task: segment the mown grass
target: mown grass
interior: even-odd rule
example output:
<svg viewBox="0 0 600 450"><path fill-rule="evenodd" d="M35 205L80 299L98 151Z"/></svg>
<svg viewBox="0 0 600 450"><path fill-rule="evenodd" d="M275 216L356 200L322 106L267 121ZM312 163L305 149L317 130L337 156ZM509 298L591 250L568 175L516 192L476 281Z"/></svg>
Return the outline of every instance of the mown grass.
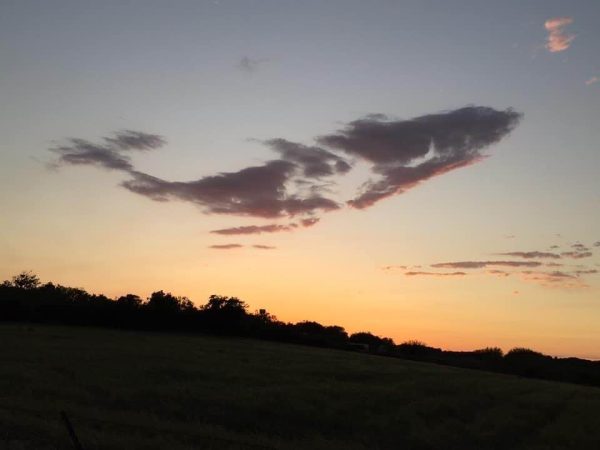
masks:
<svg viewBox="0 0 600 450"><path fill-rule="evenodd" d="M382 449L600 449L600 389L446 367L353 353L241 339L28 325L0 325L0 449L73 449L58 413L65 409L86 449Z"/></svg>

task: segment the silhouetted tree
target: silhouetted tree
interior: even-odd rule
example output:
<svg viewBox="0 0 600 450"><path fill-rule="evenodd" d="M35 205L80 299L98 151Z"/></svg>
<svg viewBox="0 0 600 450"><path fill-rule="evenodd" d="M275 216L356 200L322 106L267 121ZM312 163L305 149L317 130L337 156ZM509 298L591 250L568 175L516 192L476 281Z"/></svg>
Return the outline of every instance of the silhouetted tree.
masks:
<svg viewBox="0 0 600 450"><path fill-rule="evenodd" d="M486 347L486 348L474 350L472 353L477 356L483 359L487 359L498 360L503 358L503 352L500 348L496 347Z"/></svg>
<svg viewBox="0 0 600 450"><path fill-rule="evenodd" d="M370 352L377 353L387 353L393 349L394 345L394 341L389 338L382 338L373 334L369 332L358 332L350 335L349 340L350 342L358 344L366 344L368 347Z"/></svg>
<svg viewBox="0 0 600 450"><path fill-rule="evenodd" d="M343 327L337 326L325 326L313 321L305 321L297 323L293 326L293 330L296 334L299 341L313 345L337 347L342 348L347 341L348 336Z"/></svg>
<svg viewBox="0 0 600 450"><path fill-rule="evenodd" d="M29 290L36 289L40 284L40 280L38 276L34 274L30 271L24 271L17 275L12 278L12 286L13 286L19 289Z"/></svg>
<svg viewBox="0 0 600 450"><path fill-rule="evenodd" d="M161 290L151 294L146 305L147 309L150 311L161 314L175 314L179 312L194 308L193 304L187 297L176 297L169 293L166 293Z"/></svg>
<svg viewBox="0 0 600 450"><path fill-rule="evenodd" d="M349 336L343 328L337 325L325 326L315 321L305 321L294 324L282 322L264 310L249 315L246 303L235 297L211 295L207 303L197 310L187 297L177 297L163 291L153 292L145 303L135 294L128 294L113 300L103 295L90 294L83 289L56 285L50 282L42 285L38 277L30 272L23 272L0 284L0 320L7 321L72 324L158 330L186 330L255 337L279 341L344 349L368 349L372 352L403 358L456 366L600 386L600 363L576 358L554 358L526 348L514 348L504 355L501 349L493 347L468 352L446 351L429 346L419 341L408 341L396 346L391 339L377 336L369 332L359 332Z"/></svg>
<svg viewBox="0 0 600 450"><path fill-rule="evenodd" d="M139 296L132 294L127 294L127 295L119 297L116 301L119 306L124 308L131 309L136 309L142 306L142 300Z"/></svg>
<svg viewBox="0 0 600 450"><path fill-rule="evenodd" d="M207 303L201 307L202 316L205 320L205 324L211 329L216 332L223 333L232 333L239 334L243 332L244 328L244 322L247 317L247 304L243 301L235 297L231 297L215 295L211 295Z"/></svg>

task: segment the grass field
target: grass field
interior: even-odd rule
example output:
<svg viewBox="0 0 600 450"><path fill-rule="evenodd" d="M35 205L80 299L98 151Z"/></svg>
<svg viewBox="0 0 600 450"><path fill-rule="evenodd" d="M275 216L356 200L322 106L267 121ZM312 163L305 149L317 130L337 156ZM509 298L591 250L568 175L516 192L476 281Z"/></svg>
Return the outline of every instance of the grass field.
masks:
<svg viewBox="0 0 600 450"><path fill-rule="evenodd" d="M354 353L249 340L179 335L166 335L93 329L21 325L0 325L0 449L73 449L58 413L65 409L86 449L423 449L600 449L600 389L479 372Z"/></svg>

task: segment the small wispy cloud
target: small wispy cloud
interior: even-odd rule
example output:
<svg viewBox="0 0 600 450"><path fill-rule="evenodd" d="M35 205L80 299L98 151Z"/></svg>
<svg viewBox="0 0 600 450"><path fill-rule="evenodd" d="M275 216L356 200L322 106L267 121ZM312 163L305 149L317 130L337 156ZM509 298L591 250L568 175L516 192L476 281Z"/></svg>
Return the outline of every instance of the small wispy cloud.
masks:
<svg viewBox="0 0 600 450"><path fill-rule="evenodd" d="M260 66L268 62L270 60L266 58L251 58L247 56L243 56L237 64L236 67L242 71L248 73L252 73L256 71Z"/></svg>
<svg viewBox="0 0 600 450"><path fill-rule="evenodd" d="M578 251L583 252L590 251L591 249L585 245L579 242L577 242L573 244L570 246Z"/></svg>
<svg viewBox="0 0 600 450"><path fill-rule="evenodd" d="M274 246L258 244L251 246L256 249L267 250L273 250L277 248Z"/></svg>
<svg viewBox="0 0 600 450"><path fill-rule="evenodd" d="M500 277L506 277L510 276L510 272L505 271L503 270L493 269L487 271L488 274Z"/></svg>
<svg viewBox="0 0 600 450"><path fill-rule="evenodd" d="M294 226L290 225L269 224L265 225L256 226L258 225L243 226L221 229L214 230L209 233L215 234L224 235L246 235L251 234L274 233L288 231L293 230Z"/></svg>
<svg viewBox="0 0 600 450"><path fill-rule="evenodd" d="M573 23L573 18L569 17L557 17L546 20L544 27L549 32L545 46L548 51L555 53L564 51L568 49L575 38L575 35L566 32L565 27Z"/></svg>
<svg viewBox="0 0 600 450"><path fill-rule="evenodd" d="M589 86L590 85L600 82L600 78L596 76L594 76L585 81L585 84Z"/></svg>
<svg viewBox="0 0 600 450"><path fill-rule="evenodd" d="M577 275L584 275L595 274L599 273L597 269L584 269L580 270L576 270L574 273Z"/></svg>
<svg viewBox="0 0 600 450"><path fill-rule="evenodd" d="M498 255L515 257L519 257L527 259L560 259L560 255L553 253L548 252L532 251L523 252L519 251L520 252L512 252L498 253Z"/></svg>
<svg viewBox="0 0 600 450"><path fill-rule="evenodd" d="M587 288L588 286L583 280L576 275L574 275L560 271L547 272L537 271L525 271L521 272L521 278L525 281L533 282L541 285L545 287L551 287L573 289Z"/></svg>
<svg viewBox="0 0 600 450"><path fill-rule="evenodd" d="M564 252L560 254L564 257L575 259L579 259L591 257L593 253L589 251L573 251L569 252Z"/></svg>
<svg viewBox="0 0 600 450"><path fill-rule="evenodd" d="M542 265L542 263L534 261L460 261L458 262L449 262L432 264L431 267L436 268L444 268L467 269L475 269L484 268L492 266L501 267L538 267Z"/></svg>
<svg viewBox="0 0 600 450"><path fill-rule="evenodd" d="M275 233L291 231L298 229L300 227L308 228L313 226L319 222L320 218L312 218L301 219L299 223L279 224L255 225L242 226L220 229L209 231L213 234L226 235L245 235L269 233Z"/></svg>
<svg viewBox="0 0 600 450"><path fill-rule="evenodd" d="M216 245L212 245L208 247L212 249L222 250L226 250L242 248L244 246L240 244L218 244Z"/></svg>
<svg viewBox="0 0 600 450"><path fill-rule="evenodd" d="M407 270L408 268L408 266L404 265L390 265L382 267L382 270L390 271L393 270Z"/></svg>
<svg viewBox="0 0 600 450"><path fill-rule="evenodd" d="M112 136L102 137L103 143L94 143L84 139L71 138L64 144L48 149L59 157L49 165L55 168L67 165L90 165L107 169L129 172L134 170L129 154L131 150L146 151L158 149L166 143L165 139L159 135L129 130L116 131Z"/></svg>
<svg viewBox="0 0 600 450"><path fill-rule="evenodd" d="M441 277L464 276L467 274L464 272L450 272L440 273L436 272L416 271L408 271L410 272L405 272L405 274L403 275L410 276L424 276Z"/></svg>

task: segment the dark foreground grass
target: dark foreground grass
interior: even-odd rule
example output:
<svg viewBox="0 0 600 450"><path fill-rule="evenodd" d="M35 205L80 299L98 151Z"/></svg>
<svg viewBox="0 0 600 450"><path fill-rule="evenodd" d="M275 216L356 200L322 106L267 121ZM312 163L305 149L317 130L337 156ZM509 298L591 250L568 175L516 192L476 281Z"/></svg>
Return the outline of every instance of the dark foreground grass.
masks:
<svg viewBox="0 0 600 450"><path fill-rule="evenodd" d="M0 449L73 449L58 411L67 411L85 449L383 449L600 449L600 389L527 379L346 352L239 339L126 332L94 329L21 325L1 325L0 336Z"/></svg>

